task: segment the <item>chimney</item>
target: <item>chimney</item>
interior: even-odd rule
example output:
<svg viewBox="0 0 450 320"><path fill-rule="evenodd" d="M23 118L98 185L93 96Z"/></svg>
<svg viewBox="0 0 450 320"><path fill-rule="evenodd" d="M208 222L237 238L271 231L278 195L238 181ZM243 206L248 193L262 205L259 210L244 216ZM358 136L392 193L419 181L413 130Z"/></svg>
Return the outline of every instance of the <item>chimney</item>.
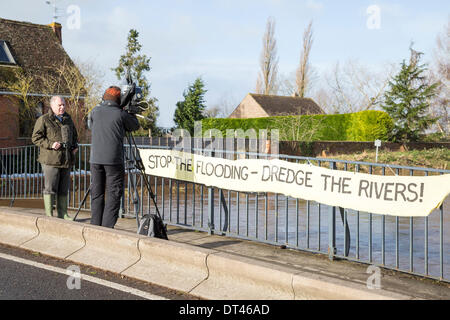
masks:
<svg viewBox="0 0 450 320"><path fill-rule="evenodd" d="M52 22L52 23L48 25L50 26L57 37L61 45L62 43L62 25L57 22Z"/></svg>

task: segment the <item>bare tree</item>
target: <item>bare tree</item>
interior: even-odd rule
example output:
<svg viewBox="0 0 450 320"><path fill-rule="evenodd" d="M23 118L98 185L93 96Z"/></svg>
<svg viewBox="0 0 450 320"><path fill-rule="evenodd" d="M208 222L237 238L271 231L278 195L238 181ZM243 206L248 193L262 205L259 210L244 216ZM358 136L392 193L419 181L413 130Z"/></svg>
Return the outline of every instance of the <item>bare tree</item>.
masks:
<svg viewBox="0 0 450 320"><path fill-rule="evenodd" d="M13 104L18 106L17 113L8 111L7 114L18 118L17 119L19 124L19 135L24 136L31 136L31 126L34 122L38 113L37 106L40 99L39 97L35 97L31 95L36 90L36 85L33 77L31 73L25 71L21 68L16 69L12 69L11 75L12 76L5 80L0 78L0 87L5 87L10 91L15 93L14 95L6 96L11 100Z"/></svg>
<svg viewBox="0 0 450 320"><path fill-rule="evenodd" d="M103 87L104 72L97 68L93 61L75 61L76 66L82 75L83 79L85 97L84 101L87 113L90 112L101 100L104 88Z"/></svg>
<svg viewBox="0 0 450 320"><path fill-rule="evenodd" d="M275 35L275 22L273 18L269 17L267 21L265 33L263 37L263 47L260 58L260 72L258 75L256 86L256 92L262 94L276 94L278 90L277 85L278 63L277 51Z"/></svg>
<svg viewBox="0 0 450 320"><path fill-rule="evenodd" d="M434 59L429 77L432 82L439 82L439 86L435 98L431 101L430 112L433 117L438 117L437 128L442 134L449 135L450 133L450 112L448 107L450 98L450 18L445 28L437 37L436 42L436 47L434 50Z"/></svg>
<svg viewBox="0 0 450 320"><path fill-rule="evenodd" d="M296 76L296 72L295 70L287 74L282 73L278 75L278 92L280 95L287 96L295 96L296 88L295 80Z"/></svg>
<svg viewBox="0 0 450 320"><path fill-rule="evenodd" d="M312 19L303 33L303 40L302 51L300 57L300 61L299 66L296 72L296 89L294 95L301 97L305 97L307 89L310 85L311 71L311 67L309 61L310 54L313 42L313 33L312 24Z"/></svg>
<svg viewBox="0 0 450 320"><path fill-rule="evenodd" d="M20 68L14 70L13 76L7 81L0 79L0 85L16 93L10 98L20 100L19 117L20 127L24 129L25 134L32 128L37 114L37 104L41 102L48 105L48 98L56 94L60 94L64 95L71 115L75 123L80 138L86 138L85 119L88 113L101 99L101 83L102 75L98 72L93 63L84 62L80 62L75 65L71 62L65 61L65 62L38 75L25 72Z"/></svg>
<svg viewBox="0 0 450 320"><path fill-rule="evenodd" d="M52 73L46 74L40 77L41 86L40 91L46 95L50 96L56 93L64 93L67 106L78 132L80 139L87 141L89 133L86 129L86 121L88 113L100 102L102 93L102 82L103 74L95 66L94 62L80 61L74 63L64 63L56 67Z"/></svg>
<svg viewBox="0 0 450 320"><path fill-rule="evenodd" d="M258 74L255 87L255 92L258 94L263 94L264 92L261 76L261 75L259 72Z"/></svg>
<svg viewBox="0 0 450 320"><path fill-rule="evenodd" d="M231 115L231 114L234 110L239 104L239 103L236 97L231 94L227 93L224 93L219 99L216 103L212 104L213 105L209 108L205 110L204 115L208 118L226 118Z"/></svg>
<svg viewBox="0 0 450 320"><path fill-rule="evenodd" d="M77 61L74 65L63 65L58 68L59 77L65 84L69 94L68 102L70 106L70 112L78 131L80 138L87 139L88 132L85 125L88 114L101 100L102 90L101 85L102 73L96 69L93 63Z"/></svg>
<svg viewBox="0 0 450 320"><path fill-rule="evenodd" d="M19 110L19 114L23 112L34 116L33 110L34 106L34 102L29 93L33 93L34 87L34 80L32 75L20 68L14 69L12 78L7 81L0 81L0 85L5 87L12 92L16 93L16 97L23 103L23 109Z"/></svg>
<svg viewBox="0 0 450 320"><path fill-rule="evenodd" d="M325 118L320 116L318 117L307 115L299 115L291 114L290 117L285 116L279 117L274 117L271 121L271 129L279 129L279 137L280 141L312 141L317 138L321 124L324 119Z"/></svg>
<svg viewBox="0 0 450 320"><path fill-rule="evenodd" d="M379 106L385 90L394 71L394 66L390 64L383 66L382 71L371 71L366 67L354 60L349 60L342 66L338 61L334 66L332 70L325 75L325 79L331 96L331 106L332 110L327 110L336 113L343 113L356 112L365 110L374 109Z"/></svg>
<svg viewBox="0 0 450 320"><path fill-rule="evenodd" d="M311 95L311 97L327 114L339 113L339 111L337 107L336 109L334 97L332 95L330 90L324 86L320 86L313 91Z"/></svg>

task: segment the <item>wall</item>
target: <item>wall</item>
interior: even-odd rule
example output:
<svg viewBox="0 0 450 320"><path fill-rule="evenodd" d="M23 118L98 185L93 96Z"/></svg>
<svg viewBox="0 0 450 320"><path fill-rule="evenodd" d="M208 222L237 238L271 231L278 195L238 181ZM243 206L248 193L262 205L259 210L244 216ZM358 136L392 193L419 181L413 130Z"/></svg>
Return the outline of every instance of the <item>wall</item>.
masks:
<svg viewBox="0 0 450 320"><path fill-rule="evenodd" d="M0 95L0 148L23 146L32 144L31 141L31 137L20 137L19 119L18 117L19 109L19 105L18 98L10 95ZM44 105L44 112L48 111Z"/></svg>
<svg viewBox="0 0 450 320"><path fill-rule="evenodd" d="M18 106L14 102L15 98L8 96L0 96L0 147L11 147L17 145L17 138L19 133L18 116Z"/></svg>
<svg viewBox="0 0 450 320"><path fill-rule="evenodd" d="M244 99L228 118L252 118L267 117L268 115L250 95L247 95Z"/></svg>

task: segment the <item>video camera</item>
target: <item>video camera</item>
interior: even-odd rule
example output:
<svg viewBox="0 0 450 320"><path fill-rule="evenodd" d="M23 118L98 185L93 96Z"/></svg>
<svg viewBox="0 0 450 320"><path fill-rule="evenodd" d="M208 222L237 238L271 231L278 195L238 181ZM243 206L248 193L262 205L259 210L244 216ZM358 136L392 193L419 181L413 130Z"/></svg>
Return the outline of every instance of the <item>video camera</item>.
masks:
<svg viewBox="0 0 450 320"><path fill-rule="evenodd" d="M120 106L126 111L131 114L139 114L148 109L141 105L146 102L143 99L142 87L136 86L136 83L132 79L130 72L128 70L126 77L127 84L122 86L121 91L121 101Z"/></svg>

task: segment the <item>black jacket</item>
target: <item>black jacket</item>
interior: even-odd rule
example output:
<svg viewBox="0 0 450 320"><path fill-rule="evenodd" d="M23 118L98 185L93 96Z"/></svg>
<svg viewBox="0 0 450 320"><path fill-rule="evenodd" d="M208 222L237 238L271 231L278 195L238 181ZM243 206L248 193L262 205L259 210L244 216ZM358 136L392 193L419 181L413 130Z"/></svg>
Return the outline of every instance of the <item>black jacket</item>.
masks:
<svg viewBox="0 0 450 320"><path fill-rule="evenodd" d="M124 164L124 157L123 142L126 131L136 131L139 127L139 122L136 116L128 113L121 108L116 102L112 101L106 100L94 108L90 113L88 119L88 127L92 131L90 163L109 165Z"/></svg>

